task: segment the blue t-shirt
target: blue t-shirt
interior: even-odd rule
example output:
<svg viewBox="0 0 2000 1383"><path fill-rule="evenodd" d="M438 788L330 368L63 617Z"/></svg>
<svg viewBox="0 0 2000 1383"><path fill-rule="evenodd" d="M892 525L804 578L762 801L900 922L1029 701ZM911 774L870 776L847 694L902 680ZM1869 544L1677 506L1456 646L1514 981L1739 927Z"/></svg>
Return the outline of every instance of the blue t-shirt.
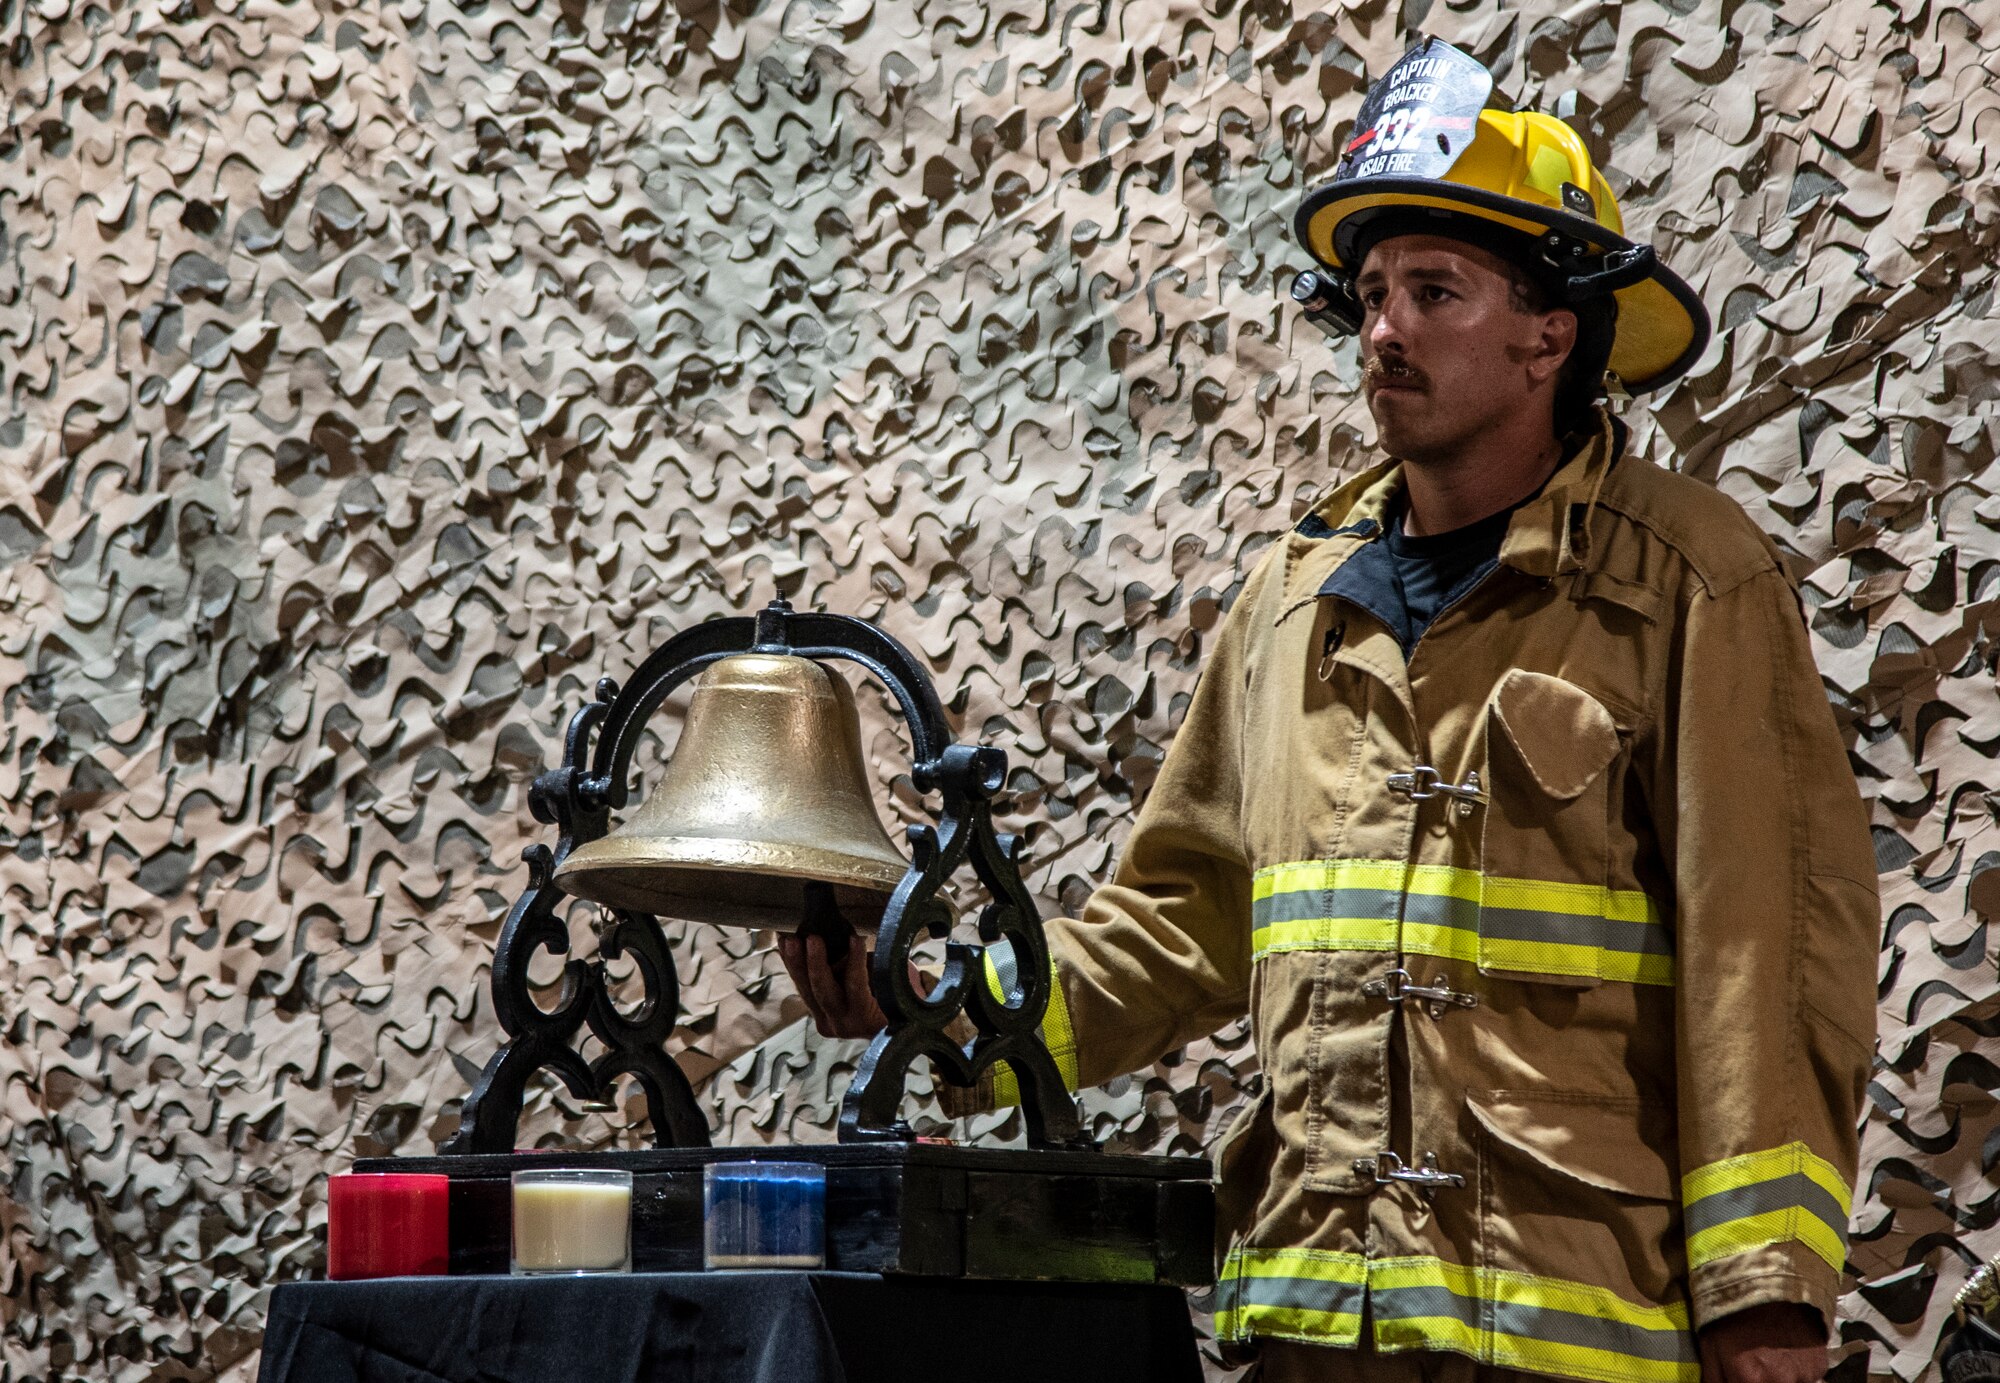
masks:
<svg viewBox="0 0 2000 1383"><path fill-rule="evenodd" d="M1389 573L1393 594L1386 620L1399 639L1406 660L1427 628L1443 610L1469 592L1495 566L1514 508L1503 510L1462 528L1439 534L1412 537L1403 531L1405 506L1400 500L1388 517L1384 541L1390 558Z"/></svg>
<svg viewBox="0 0 2000 1383"><path fill-rule="evenodd" d="M1507 528L1518 505L1451 532L1420 537L1407 536L1402 530L1407 501L1399 494L1386 513L1386 533L1373 519L1363 520L1348 530L1314 531L1313 523L1325 530L1324 523L1311 516L1300 525L1307 536L1322 537L1345 531L1367 539L1324 583L1317 594L1345 598L1379 618L1397 640L1407 661L1422 635L1442 612L1467 594L1496 567Z"/></svg>

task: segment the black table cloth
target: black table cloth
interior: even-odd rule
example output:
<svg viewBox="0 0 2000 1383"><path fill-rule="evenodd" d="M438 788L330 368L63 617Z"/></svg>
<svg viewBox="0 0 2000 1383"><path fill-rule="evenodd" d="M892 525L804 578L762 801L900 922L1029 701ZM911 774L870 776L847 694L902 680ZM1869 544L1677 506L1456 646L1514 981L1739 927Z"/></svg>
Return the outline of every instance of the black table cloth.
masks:
<svg viewBox="0 0 2000 1383"><path fill-rule="evenodd" d="M1199 1383L1201 1371L1185 1298L1172 1286L1088 1285L917 1278L822 1272L671 1273L568 1277L438 1277L340 1283L288 1283L275 1289L268 1318L259 1383L1023 1383Z"/></svg>

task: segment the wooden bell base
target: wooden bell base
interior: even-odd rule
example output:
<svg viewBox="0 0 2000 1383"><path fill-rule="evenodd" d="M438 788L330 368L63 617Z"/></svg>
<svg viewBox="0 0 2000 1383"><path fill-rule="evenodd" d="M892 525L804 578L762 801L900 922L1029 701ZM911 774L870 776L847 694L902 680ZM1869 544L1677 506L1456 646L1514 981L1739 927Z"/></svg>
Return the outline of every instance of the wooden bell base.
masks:
<svg viewBox="0 0 2000 1383"><path fill-rule="evenodd" d="M698 1271L703 1267L703 1177L709 1162L807 1161L825 1166L827 1269L934 1277L1207 1285L1213 1282L1214 1203L1207 1160L925 1144L881 1143L786 1147L710 1148L582 1153L557 1152L359 1160L355 1171L442 1174L450 1177L451 1272L455 1275L510 1271L511 1175L515 1170L578 1167L622 1169L633 1173L632 1267L639 1272Z"/></svg>

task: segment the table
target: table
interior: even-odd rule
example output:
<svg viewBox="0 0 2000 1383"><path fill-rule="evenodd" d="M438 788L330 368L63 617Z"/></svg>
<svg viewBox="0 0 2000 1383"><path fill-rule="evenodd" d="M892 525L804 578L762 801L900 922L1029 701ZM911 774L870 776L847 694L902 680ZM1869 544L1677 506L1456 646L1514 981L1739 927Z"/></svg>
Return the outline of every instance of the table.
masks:
<svg viewBox="0 0 2000 1383"><path fill-rule="evenodd" d="M448 1277L281 1284L272 1296L258 1383L1023 1383L1200 1383L1201 1369L1187 1304L1180 1290L1165 1285L1045 1283L798 1271L729 1273L649 1273L587 1277Z"/></svg>

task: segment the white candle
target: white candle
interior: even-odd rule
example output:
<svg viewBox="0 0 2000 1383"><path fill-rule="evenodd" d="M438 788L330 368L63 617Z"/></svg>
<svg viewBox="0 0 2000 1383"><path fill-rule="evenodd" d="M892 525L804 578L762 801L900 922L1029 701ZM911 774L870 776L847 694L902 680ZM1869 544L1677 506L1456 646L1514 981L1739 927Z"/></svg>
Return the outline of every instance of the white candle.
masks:
<svg viewBox="0 0 2000 1383"><path fill-rule="evenodd" d="M513 1266L516 1273L622 1272L629 1270L631 1190L630 1173L553 1169L515 1173L513 1180Z"/></svg>

